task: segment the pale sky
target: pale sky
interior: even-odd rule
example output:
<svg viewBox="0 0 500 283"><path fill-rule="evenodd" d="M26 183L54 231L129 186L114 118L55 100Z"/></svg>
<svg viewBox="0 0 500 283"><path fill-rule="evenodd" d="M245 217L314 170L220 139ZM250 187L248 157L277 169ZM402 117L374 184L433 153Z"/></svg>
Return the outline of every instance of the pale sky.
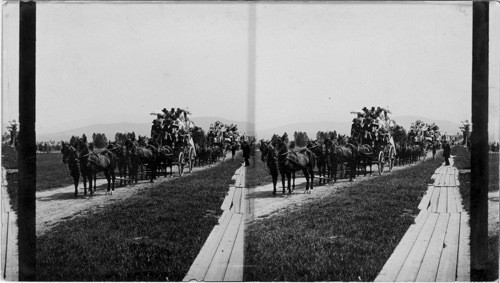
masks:
<svg viewBox="0 0 500 283"><path fill-rule="evenodd" d="M263 129L296 122L315 121L347 121L353 118L349 111L367 106L390 106L394 115L415 115L456 122L471 118L472 2L357 3L274 3L258 2L256 10L255 60L256 80L256 127ZM37 3L37 131L47 133L98 123L127 122L150 122L149 112L166 107L189 107L194 116L214 116L243 121L247 119L249 50L249 3L127 3L51 3ZM18 3L9 3L3 7L3 124L17 116ZM499 38L500 7L492 1L490 8L490 131L499 132L498 117L500 74Z"/></svg>

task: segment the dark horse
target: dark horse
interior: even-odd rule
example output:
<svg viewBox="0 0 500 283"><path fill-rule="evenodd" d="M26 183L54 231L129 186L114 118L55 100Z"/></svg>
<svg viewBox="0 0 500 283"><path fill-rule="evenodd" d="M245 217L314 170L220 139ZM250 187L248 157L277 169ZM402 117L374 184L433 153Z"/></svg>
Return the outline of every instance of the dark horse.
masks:
<svg viewBox="0 0 500 283"><path fill-rule="evenodd" d="M276 191L277 181L279 173L279 167L277 155L277 152L272 145L261 140L260 148L261 156L261 161L266 163L267 167L272 178L273 184L273 195L276 195ZM293 176L293 187L295 187L295 173ZM283 193L285 193L284 178L282 178L283 182Z"/></svg>
<svg viewBox="0 0 500 283"><path fill-rule="evenodd" d="M349 174L350 178L349 181L353 181L356 176L356 169L358 162L358 149L352 144L348 143L344 146L339 145L335 142L331 142L330 158L333 168L332 172L335 183L337 180L337 174L338 166L342 164L347 163L349 168Z"/></svg>
<svg viewBox="0 0 500 283"><path fill-rule="evenodd" d="M116 158L116 165L120 179L120 186L122 186L127 183L126 181L127 175L128 161L128 157L126 147L120 143L116 142L112 142L114 143L109 143L108 148L108 150L115 154Z"/></svg>
<svg viewBox="0 0 500 283"><path fill-rule="evenodd" d="M156 166L157 166L159 172L163 172L165 178L167 175L167 167L171 168L170 169L170 176L173 176L172 169L173 166L174 152L171 146L167 145L159 145L154 141L150 141L149 144L149 148L153 150L157 150Z"/></svg>
<svg viewBox="0 0 500 283"><path fill-rule="evenodd" d="M90 196L95 192L96 188L97 172L103 172L107 180L107 190L106 194L113 194L110 190L114 191L115 181L115 176L116 156L110 151L106 150L99 152L90 151L88 146L85 140L78 140L78 149L80 161L80 166L82 173L84 181L84 195L86 195L86 180L89 179L89 184ZM92 180L94 180L94 187L92 190Z"/></svg>
<svg viewBox="0 0 500 283"><path fill-rule="evenodd" d="M137 141L127 140L125 144L127 149L128 154L130 158L130 168L129 172L131 181L134 180L136 184L138 180L138 172L139 166L147 165L151 168L150 180L151 184L155 180L156 176L157 166L157 150L156 153L152 146L140 146Z"/></svg>
<svg viewBox="0 0 500 283"><path fill-rule="evenodd" d="M325 142L321 143L317 141L310 144L312 145L307 147L315 154L316 160L316 165L318 168L319 184L326 184L328 180L329 182L330 171L331 167L329 163L329 149L326 144Z"/></svg>
<svg viewBox="0 0 500 283"><path fill-rule="evenodd" d="M275 141L278 154L278 158L279 170L282 177L283 187L285 186L284 176L286 175L288 182L288 190L291 195L291 173L301 170L304 174L306 179L306 189L305 193L310 193L309 188L313 191L314 169L316 163L316 159L314 154L309 149L305 148L299 148L291 150L288 149L286 144L282 139L278 137Z"/></svg>
<svg viewBox="0 0 500 283"><path fill-rule="evenodd" d="M74 181L75 191L74 195L77 196L78 194L78 189L77 191L78 186L80 173L79 162L76 150L74 147L62 141L61 144L62 144L61 153L63 154L63 158L62 162L67 165L66 169L71 177L72 177Z"/></svg>

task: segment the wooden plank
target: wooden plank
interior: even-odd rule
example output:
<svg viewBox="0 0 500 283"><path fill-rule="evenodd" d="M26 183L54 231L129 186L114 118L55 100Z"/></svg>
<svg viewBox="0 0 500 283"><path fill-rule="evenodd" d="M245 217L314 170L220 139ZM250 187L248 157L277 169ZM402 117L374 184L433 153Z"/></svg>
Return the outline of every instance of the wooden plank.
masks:
<svg viewBox="0 0 500 283"><path fill-rule="evenodd" d="M190 281L192 280L203 281L214 256L222 238L229 224L231 218L233 214L230 213L224 222L221 223L221 225L216 225L210 234L201 250L191 266L190 269L182 281Z"/></svg>
<svg viewBox="0 0 500 283"><path fill-rule="evenodd" d="M228 210L224 210L221 216L218 221L219 224L223 223L227 217L229 213L232 213Z"/></svg>
<svg viewBox="0 0 500 283"><path fill-rule="evenodd" d="M244 187L245 187L246 177L246 167L243 167L241 181L241 186Z"/></svg>
<svg viewBox="0 0 500 283"><path fill-rule="evenodd" d="M428 246L421 266L416 277L416 281L422 282L426 282L435 281L438 269L439 260L443 249L443 244L450 215L449 213L440 213L437 223Z"/></svg>
<svg viewBox="0 0 500 283"><path fill-rule="evenodd" d="M425 209L423 209L423 211L422 209L414 220L414 222L415 224L419 222L424 218L428 216L429 212L429 210Z"/></svg>
<svg viewBox="0 0 500 283"><path fill-rule="evenodd" d="M439 173L439 185L440 187L444 186L444 177L445 175L443 171L440 175Z"/></svg>
<svg viewBox="0 0 500 283"><path fill-rule="evenodd" d="M434 187L433 193L430 199L430 203L429 210L432 212L437 212L439 197L440 191L440 187Z"/></svg>
<svg viewBox="0 0 500 283"><path fill-rule="evenodd" d="M429 185L426 193L422 198L421 202L419 203L418 208L422 210L425 209L427 209L429 205L430 199L432 195L434 188L434 186L433 185Z"/></svg>
<svg viewBox="0 0 500 283"><path fill-rule="evenodd" d="M246 195L247 189L243 188L242 189L242 194L240 200L241 198L240 205L240 211L238 213L242 214L246 213L247 206Z"/></svg>
<svg viewBox="0 0 500 283"><path fill-rule="evenodd" d="M457 263L458 257L459 242L460 220L460 213L454 213L450 215L448 227L445 239L444 246L436 278L436 281L447 281L447 282L456 280Z"/></svg>
<svg viewBox="0 0 500 283"><path fill-rule="evenodd" d="M460 213L461 217L460 222L460 228L459 247L458 252L457 275L457 281L466 282L470 282L470 268L471 270L470 261L470 235L469 216L467 212Z"/></svg>
<svg viewBox="0 0 500 283"><path fill-rule="evenodd" d="M425 222L421 232L418 236L400 271L396 281L400 282L405 281L415 281L416 278L432 235L438 219L439 214L434 213L430 213L429 216Z"/></svg>
<svg viewBox="0 0 500 283"><path fill-rule="evenodd" d="M235 213L239 213L240 209L241 201L241 193L242 189L240 188L236 188L233 199L233 205L231 209L232 212Z"/></svg>
<svg viewBox="0 0 500 283"><path fill-rule="evenodd" d="M458 187L454 187L453 190L455 191L454 195L456 199L457 211L457 212L461 212L463 211L462 198Z"/></svg>
<svg viewBox="0 0 500 283"><path fill-rule="evenodd" d="M239 282L243 281L244 259L244 227L245 225L242 219L237 235L235 244L231 253L231 257L230 257L228 266L223 280L227 282Z"/></svg>
<svg viewBox="0 0 500 283"><path fill-rule="evenodd" d="M451 186L455 187L456 185L457 187L456 180L457 182L457 177L454 171L451 178Z"/></svg>
<svg viewBox="0 0 500 283"><path fill-rule="evenodd" d="M446 213L447 209L447 204L448 200L447 193L447 187L440 187L439 190L439 200L437 210L437 212L442 213Z"/></svg>
<svg viewBox="0 0 500 283"><path fill-rule="evenodd" d="M233 205L233 201L234 195L236 188L237 187L231 186L230 187L229 192L227 196L225 197L228 199L229 199L230 206L229 207L227 210L230 210Z"/></svg>
<svg viewBox="0 0 500 283"><path fill-rule="evenodd" d="M204 279L204 281L222 281L224 278L226 270L228 266L230 257L236 240L237 235L243 215L239 214L233 214L228 227L217 249L217 250Z"/></svg>
<svg viewBox="0 0 500 283"><path fill-rule="evenodd" d="M437 178L437 180L435 184L435 186L442 186L442 176L444 176L440 173Z"/></svg>
<svg viewBox="0 0 500 283"><path fill-rule="evenodd" d="M228 193L227 193L225 198L221 206L221 210L229 210L231 207L232 203L232 199L234 192L235 187L231 186L230 185L229 189Z"/></svg>
<svg viewBox="0 0 500 283"><path fill-rule="evenodd" d="M396 279L400 271L410 252L414 245L415 241L419 235L430 213L424 213L424 215L418 223L410 226L410 227L403 237L394 251L385 264L378 276L376 277L375 282L394 282Z"/></svg>
<svg viewBox="0 0 500 283"><path fill-rule="evenodd" d="M455 187L448 187L447 190L448 199L447 212L450 213L456 213L457 211L457 203L455 193Z"/></svg>

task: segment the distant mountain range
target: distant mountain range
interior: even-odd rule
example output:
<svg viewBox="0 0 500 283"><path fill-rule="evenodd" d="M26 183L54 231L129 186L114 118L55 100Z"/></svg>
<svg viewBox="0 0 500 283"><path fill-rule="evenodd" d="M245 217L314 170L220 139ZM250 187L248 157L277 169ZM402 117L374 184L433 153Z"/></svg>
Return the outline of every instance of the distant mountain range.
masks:
<svg viewBox="0 0 500 283"><path fill-rule="evenodd" d="M119 132L123 133L128 132L135 132L136 135L144 135L149 136L150 134L152 124L148 123L136 123L125 122L121 123L101 124L96 124L58 132L52 133L37 134L37 141L67 141L74 135L80 136L84 133L90 139L93 133L104 133L108 139L114 140L115 134ZM254 135L255 127L253 123L238 121L234 121L218 117L195 117L191 118L195 125L207 130L210 126L210 125L216 121L220 121L226 124L237 124L239 133L245 133L249 135Z"/></svg>
<svg viewBox="0 0 500 283"><path fill-rule="evenodd" d="M290 124L278 127L267 129L257 131L257 139L270 139L274 133L282 135L286 132L291 137L295 131L299 131L306 132L309 138L315 138L317 131L335 131L340 134L350 134L352 121L341 122L324 121L320 122L306 122ZM402 126L406 129L409 129L411 124L418 120L421 120L426 123L430 124L434 123L439 126L441 133L456 134L459 130L460 125L458 123L441 120L437 120L419 116L395 116L397 117L390 117L395 120L397 124Z"/></svg>
<svg viewBox="0 0 500 283"><path fill-rule="evenodd" d="M340 134L349 134L352 122L351 121L341 122L326 121L318 122L308 122L296 123L268 129L259 130L255 133L255 126L253 123L230 120L218 117L193 117L192 120L198 126L206 130L216 121L220 121L226 124L236 124L240 133L245 133L248 135L253 135L257 134L257 139L270 139L274 133L281 135L286 132L291 136L296 131L306 132L313 139L318 131L336 131ZM46 134L37 134L37 141L47 141L51 140L58 141L62 140L66 141L70 139L72 135L80 135L84 134L90 138L93 133L104 133L108 139L114 139L116 132L134 132L138 135L150 136L151 124L147 123L125 123L100 124L96 124L64 131ZM455 134L459 131L459 124L453 122L441 120L436 120L418 116L400 116L392 118L399 124L408 129L412 123L417 120L421 120L426 123L435 123L439 126L442 133Z"/></svg>

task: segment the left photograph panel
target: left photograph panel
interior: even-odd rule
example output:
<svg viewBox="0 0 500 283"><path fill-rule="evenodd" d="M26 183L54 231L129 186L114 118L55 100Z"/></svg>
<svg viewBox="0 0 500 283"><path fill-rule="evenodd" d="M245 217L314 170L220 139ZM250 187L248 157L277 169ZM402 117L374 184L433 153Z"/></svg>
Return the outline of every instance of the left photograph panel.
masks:
<svg viewBox="0 0 500 283"><path fill-rule="evenodd" d="M252 101L253 96L251 65L253 61L249 34L252 3L164 3L36 2L36 145L36 201L36 281L124 281L243 280L243 209L231 210L235 189L244 187L244 172L255 141ZM2 12L2 273L4 279L15 281L22 277L22 249L18 250L24 231L16 218L24 219L18 200L22 171L23 127L23 92L20 86L20 41L23 37L20 21L20 2L6 2Z"/></svg>

